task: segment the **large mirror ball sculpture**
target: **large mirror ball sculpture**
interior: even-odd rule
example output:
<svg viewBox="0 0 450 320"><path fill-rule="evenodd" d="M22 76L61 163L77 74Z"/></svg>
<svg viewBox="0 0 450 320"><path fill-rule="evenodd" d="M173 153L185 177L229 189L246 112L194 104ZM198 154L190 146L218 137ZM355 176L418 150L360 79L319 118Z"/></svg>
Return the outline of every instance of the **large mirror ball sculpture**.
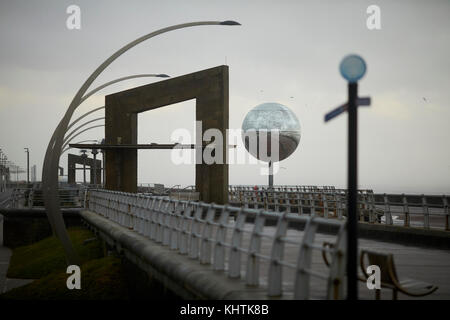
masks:
<svg viewBox="0 0 450 320"><path fill-rule="evenodd" d="M261 132L267 132L267 156L271 157L271 141L270 130L275 129L279 129L279 155L277 160L275 157L271 159L272 162L282 161L288 157L295 151L299 144L301 136L301 128L300 123L295 114L287 107L281 104L272 102L258 105L248 112L242 124L242 138L246 149L251 155L262 161L268 162L269 160L265 156L266 152L259 150L259 139ZM256 131L257 141L257 147L251 147L250 144L251 139L248 134L253 130Z"/></svg>

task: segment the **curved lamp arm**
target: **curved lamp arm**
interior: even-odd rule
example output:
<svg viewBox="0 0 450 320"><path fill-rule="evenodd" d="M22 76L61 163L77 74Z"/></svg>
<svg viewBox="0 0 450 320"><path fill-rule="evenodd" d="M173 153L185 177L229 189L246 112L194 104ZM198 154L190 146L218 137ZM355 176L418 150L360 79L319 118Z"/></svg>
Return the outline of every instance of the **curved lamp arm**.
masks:
<svg viewBox="0 0 450 320"><path fill-rule="evenodd" d="M165 74L136 74L138 75L134 75L122 77L108 82L103 84L84 95L81 99L81 103L94 94L104 88L110 85L126 80L135 78L148 77L157 77L166 78L171 77Z"/></svg>
<svg viewBox="0 0 450 320"><path fill-rule="evenodd" d="M88 98L97 92L104 88L108 86L125 80L137 78L148 77L159 77L164 78L171 77L165 74L136 74L138 75L134 75L122 77L108 82L94 89L88 93L81 99L80 104L82 103ZM67 127L66 132L76 123L88 115L94 112L106 108L103 106L98 108L97 108L86 113L81 116L69 124L68 129Z"/></svg>
<svg viewBox="0 0 450 320"><path fill-rule="evenodd" d="M68 145L71 140L88 130L100 127L104 127L106 125L102 124L101 125L97 125L89 127L79 132L71 138L65 142L66 143L62 146L62 150L63 149Z"/></svg>
<svg viewBox="0 0 450 320"><path fill-rule="evenodd" d="M104 117L99 117L86 122L77 127L68 134L65 137L63 141L64 144L78 129L79 129L89 124L90 123L100 120L104 120L106 118Z"/></svg>
<svg viewBox="0 0 450 320"><path fill-rule="evenodd" d="M105 106L102 106L85 113L78 118L72 122L70 124L66 130L66 132L78 122L87 116L97 111L105 108Z"/></svg>

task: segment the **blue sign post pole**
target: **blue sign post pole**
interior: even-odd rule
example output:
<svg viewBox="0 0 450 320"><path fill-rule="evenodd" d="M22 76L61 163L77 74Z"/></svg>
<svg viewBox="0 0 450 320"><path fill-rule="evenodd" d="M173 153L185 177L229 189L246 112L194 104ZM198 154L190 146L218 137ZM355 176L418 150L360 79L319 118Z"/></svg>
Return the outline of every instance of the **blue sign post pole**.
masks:
<svg viewBox="0 0 450 320"><path fill-rule="evenodd" d="M358 230L357 223L358 219L357 202L357 124L357 108L356 101L358 84L355 82L348 84L348 195L347 200L348 204L347 217L347 230L348 234L347 249L348 258L347 263L347 300L358 300L357 269L358 247Z"/></svg>
<svg viewBox="0 0 450 320"><path fill-rule="evenodd" d="M358 98L358 86L357 81L363 77L366 71L366 65L364 61L360 56L354 55L348 55L342 61L340 65L340 73L348 82L348 102L345 104L333 110L325 115L325 123L345 111L348 111L348 182L347 205L347 300L358 300L357 266L358 254L358 212L357 203L358 199L357 182L357 113L358 105L370 105L370 98Z"/></svg>

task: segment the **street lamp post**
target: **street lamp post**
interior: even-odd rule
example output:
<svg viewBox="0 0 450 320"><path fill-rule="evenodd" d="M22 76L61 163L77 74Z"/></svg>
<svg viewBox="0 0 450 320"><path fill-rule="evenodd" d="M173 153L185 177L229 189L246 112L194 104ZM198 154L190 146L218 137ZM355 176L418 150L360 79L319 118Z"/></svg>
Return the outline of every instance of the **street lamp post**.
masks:
<svg viewBox="0 0 450 320"><path fill-rule="evenodd" d="M80 149L80 153L82 153L81 157L83 160L83 184L86 185L86 160L87 156L86 154L87 150L83 150L85 149L81 150Z"/></svg>
<svg viewBox="0 0 450 320"><path fill-rule="evenodd" d="M269 170L269 174L268 179L269 189L273 189L273 162L271 161L270 160L268 164Z"/></svg>
<svg viewBox="0 0 450 320"><path fill-rule="evenodd" d="M26 153L27 153L27 186L28 186L30 182L29 175L29 148L24 148Z"/></svg>
<svg viewBox="0 0 450 320"><path fill-rule="evenodd" d="M0 148L0 192L3 192L4 190L4 173L5 175L5 181L6 179L6 171L4 168L4 155L6 158L6 154L5 156Z"/></svg>
<svg viewBox="0 0 450 320"><path fill-rule="evenodd" d="M161 29L143 36L131 42L120 49L111 56L100 65L83 84L74 97L67 111L52 135L45 154L42 177L44 201L47 215L53 231L61 242L64 248L66 256L66 260L68 264L79 264L79 259L71 244L60 210L59 200L59 196L57 192L58 182L58 169L59 159L62 149L64 134L75 109L79 106L87 90L99 75L115 60L124 53L138 44L151 38L164 33L175 30L189 27L205 25L222 25L231 26L240 24L233 21L203 21L201 22L195 22L176 25Z"/></svg>
<svg viewBox="0 0 450 320"><path fill-rule="evenodd" d="M97 183L97 172L96 157L98 153L98 150L96 149L92 149L91 152L93 155L94 162L93 163L93 169L94 173L93 177L94 179L93 183L96 187Z"/></svg>
<svg viewBox="0 0 450 320"><path fill-rule="evenodd" d="M102 186L105 186L105 154L104 149L101 149L102 157ZM101 142L101 144L105 144L105 138L103 138Z"/></svg>

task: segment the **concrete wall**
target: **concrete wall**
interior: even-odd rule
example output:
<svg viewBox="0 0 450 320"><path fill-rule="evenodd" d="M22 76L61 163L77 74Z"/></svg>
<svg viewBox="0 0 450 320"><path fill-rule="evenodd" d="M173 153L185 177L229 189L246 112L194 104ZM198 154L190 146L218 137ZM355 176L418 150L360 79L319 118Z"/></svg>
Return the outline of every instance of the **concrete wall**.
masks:
<svg viewBox="0 0 450 320"><path fill-rule="evenodd" d="M3 219L3 245L12 249L19 246L28 245L34 243L52 235L52 231L46 214L44 209L0 209L0 215ZM79 210L63 210L63 215L66 227L79 226L83 225L79 214Z"/></svg>

